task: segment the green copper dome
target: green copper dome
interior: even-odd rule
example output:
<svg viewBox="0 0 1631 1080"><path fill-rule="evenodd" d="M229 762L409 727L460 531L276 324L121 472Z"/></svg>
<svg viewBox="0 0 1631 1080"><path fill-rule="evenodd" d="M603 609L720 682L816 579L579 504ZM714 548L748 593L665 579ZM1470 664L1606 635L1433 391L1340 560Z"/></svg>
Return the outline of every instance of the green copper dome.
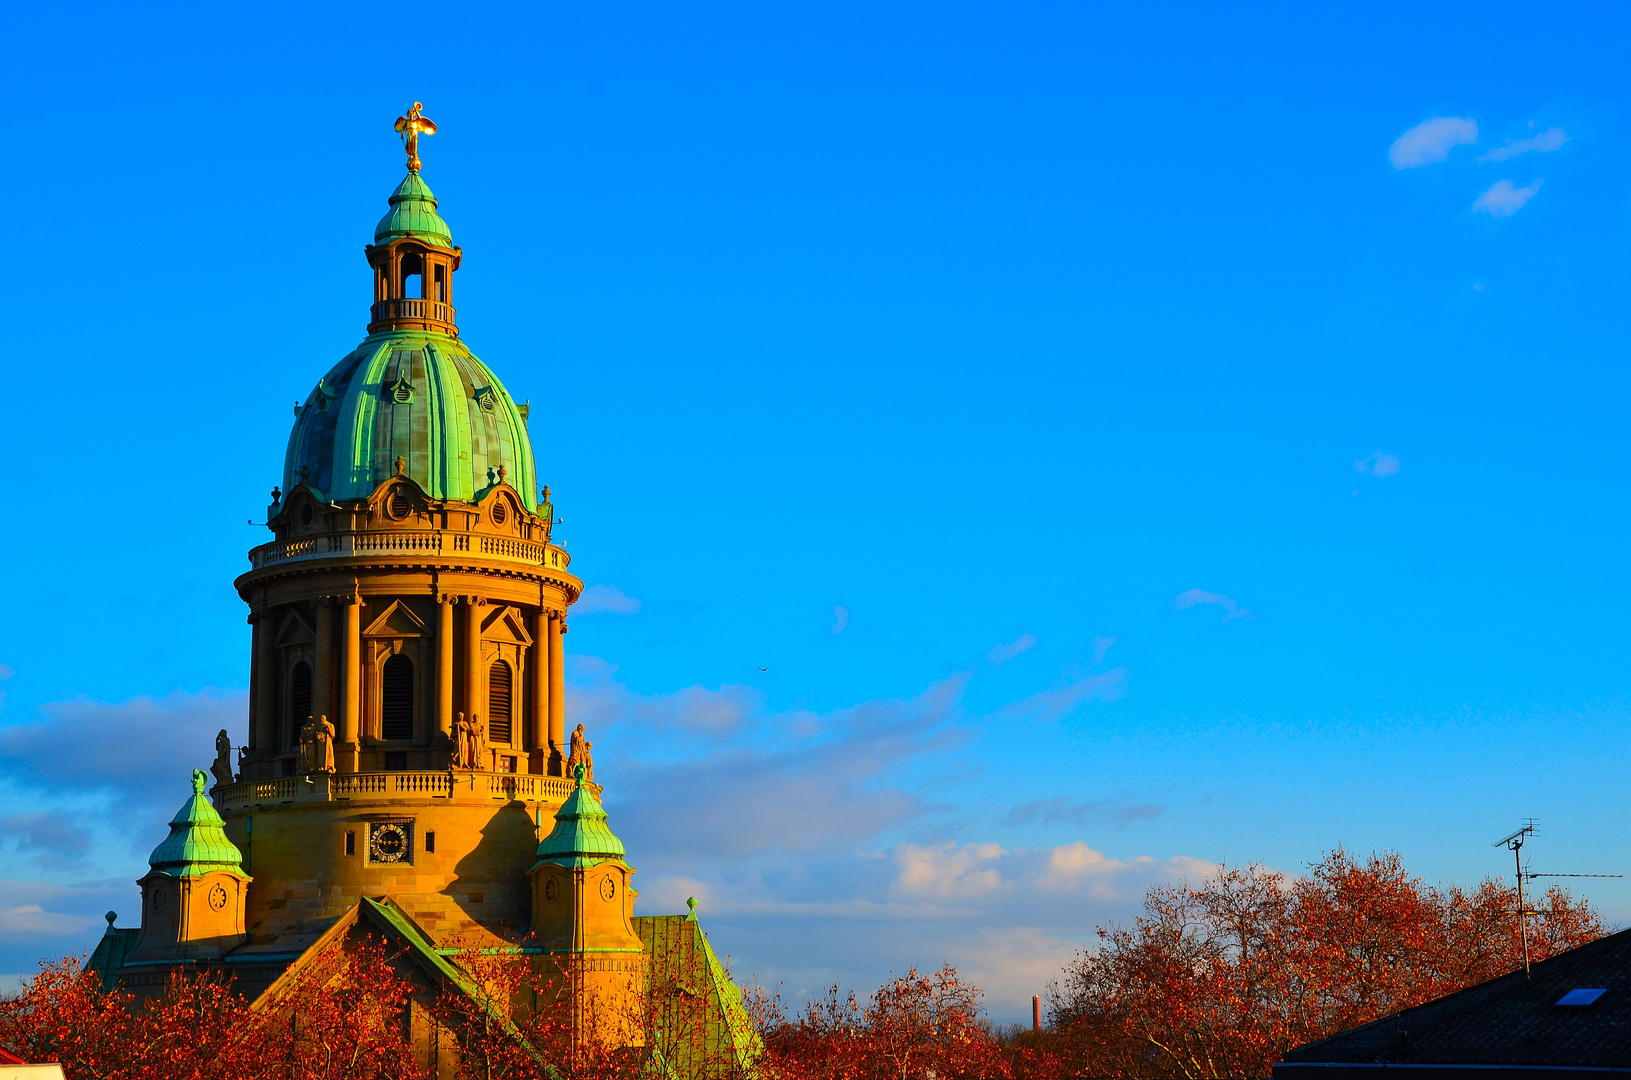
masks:
<svg viewBox="0 0 1631 1080"><path fill-rule="evenodd" d="M453 248L450 230L437 211L439 203L417 172L409 172L389 198L390 209L375 228L375 245L381 245L396 239L411 238L445 248Z"/></svg>
<svg viewBox="0 0 1631 1080"><path fill-rule="evenodd" d="M574 769L577 785L556 813L554 829L540 842L537 851L538 861L554 863L570 868L592 866L608 859L622 859L625 854L624 844L607 826L607 815L585 780L585 768L580 764Z"/></svg>
<svg viewBox="0 0 1631 1080"><path fill-rule="evenodd" d="M387 330L372 335L329 371L299 407L286 454L283 485L286 492L301 482L301 469L307 469L305 482L330 501L365 498L394 473L396 457L404 458L404 472L433 498L473 501L497 480L499 468L530 510L536 510L536 476L524 413L494 374L459 339L428 330Z"/></svg>
<svg viewBox="0 0 1631 1080"><path fill-rule="evenodd" d="M150 855L149 864L153 871L175 877L191 877L218 870L225 870L242 875L242 854L224 833L223 821L203 792L208 777L201 770L194 770L192 776L193 793L169 824L170 834Z"/></svg>

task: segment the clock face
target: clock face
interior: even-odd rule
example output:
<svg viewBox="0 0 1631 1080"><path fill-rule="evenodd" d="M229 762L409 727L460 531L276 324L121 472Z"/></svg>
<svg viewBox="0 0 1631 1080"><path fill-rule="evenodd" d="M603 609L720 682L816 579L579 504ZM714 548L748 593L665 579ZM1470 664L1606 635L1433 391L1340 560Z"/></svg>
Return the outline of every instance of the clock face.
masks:
<svg viewBox="0 0 1631 1080"><path fill-rule="evenodd" d="M376 822L370 824L369 845L370 861L389 864L411 862L411 823L395 822Z"/></svg>
<svg viewBox="0 0 1631 1080"><path fill-rule="evenodd" d="M223 910L228 901L228 894L224 887L218 883L211 890L208 896L208 901L211 908L216 911Z"/></svg>
<svg viewBox="0 0 1631 1080"><path fill-rule="evenodd" d="M600 892L604 900L610 902L616 894L616 885L612 877L608 876L602 879L600 888Z"/></svg>

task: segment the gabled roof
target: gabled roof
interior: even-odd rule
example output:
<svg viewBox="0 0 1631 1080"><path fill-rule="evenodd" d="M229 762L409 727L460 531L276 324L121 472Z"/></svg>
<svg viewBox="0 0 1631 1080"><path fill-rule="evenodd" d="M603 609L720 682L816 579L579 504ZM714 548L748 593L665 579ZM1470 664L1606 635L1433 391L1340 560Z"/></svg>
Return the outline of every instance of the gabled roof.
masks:
<svg viewBox="0 0 1631 1080"><path fill-rule="evenodd" d="M732 982L697 921L693 897L687 916L634 916L634 928L650 958L650 988L655 1024L653 1056L663 1071L670 1076L717 1078L721 1080L749 1075L764 1049L747 1013L740 988Z"/></svg>
<svg viewBox="0 0 1631 1080"><path fill-rule="evenodd" d="M126 956L135 948L141 934L140 928L119 928L114 926L116 914L110 911L107 915L108 928L83 966L83 970L99 974L103 991L114 989Z"/></svg>
<svg viewBox="0 0 1631 1080"><path fill-rule="evenodd" d="M1332 1069L1361 1070L1431 1070L1433 1076L1448 1080L1464 1069L1489 1078L1492 1069L1519 1069L1529 1076L1631 1069L1631 929L1593 941L1534 965L1529 977L1518 971L1291 1051L1274 1069L1276 1080L1305 1077L1339 1080ZM1576 989L1600 989L1604 992L1585 1005L1559 1004L1567 994Z"/></svg>
<svg viewBox="0 0 1631 1080"><path fill-rule="evenodd" d="M413 965L435 985L445 986L483 1001L486 997L468 976L439 953L430 938L407 913L388 897L377 900L364 897L295 960L251 1005L257 1011L274 1007L292 987L311 964L341 942L356 926L364 925L399 943Z"/></svg>

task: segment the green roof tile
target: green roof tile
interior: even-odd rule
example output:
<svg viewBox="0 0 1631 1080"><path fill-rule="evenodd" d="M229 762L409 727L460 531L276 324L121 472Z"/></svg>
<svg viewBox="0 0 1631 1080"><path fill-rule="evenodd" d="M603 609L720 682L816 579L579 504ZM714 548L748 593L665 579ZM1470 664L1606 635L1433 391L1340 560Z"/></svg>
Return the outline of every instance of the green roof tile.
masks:
<svg viewBox="0 0 1631 1080"><path fill-rule="evenodd" d="M389 198L390 209L376 227L375 244L384 244L396 239L411 238L444 248L453 248L450 229L437 212L438 202L417 172L409 172Z"/></svg>
<svg viewBox="0 0 1631 1080"><path fill-rule="evenodd" d="M219 870L229 871L243 877L241 852L225 835L222 819L204 794L204 788L209 778L203 771L194 769L192 775L193 793L169 824L170 834L150 855L149 864L153 871L175 877L196 876Z"/></svg>
<svg viewBox="0 0 1631 1080"><path fill-rule="evenodd" d="M536 510L536 471L529 433L521 411L495 374L458 339L428 330L388 330L371 335L326 374L298 410L285 458L283 489L290 492L300 481L300 469L308 469L307 485L334 501L365 498L395 472L395 458L404 458L404 472L432 498L476 502L502 466L509 484L529 510Z"/></svg>
<svg viewBox="0 0 1631 1080"><path fill-rule="evenodd" d="M580 763L574 770L576 786L555 815L556 822L552 831L538 844L537 855L539 863L549 862L570 868L593 866L608 859L622 859L625 854L624 844L608 827L606 813L585 780L585 768Z"/></svg>

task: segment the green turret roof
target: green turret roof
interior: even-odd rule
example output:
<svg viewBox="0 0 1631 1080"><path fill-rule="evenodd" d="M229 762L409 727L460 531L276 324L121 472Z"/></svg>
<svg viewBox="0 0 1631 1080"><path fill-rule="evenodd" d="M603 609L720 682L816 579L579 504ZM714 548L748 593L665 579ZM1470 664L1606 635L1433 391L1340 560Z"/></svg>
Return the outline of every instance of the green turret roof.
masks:
<svg viewBox="0 0 1631 1080"><path fill-rule="evenodd" d="M175 877L197 876L219 869L242 875L242 854L225 834L223 821L203 792L208 776L196 768L192 774L193 793L169 824L170 834L150 855L149 864L153 871Z"/></svg>
<svg viewBox="0 0 1631 1080"><path fill-rule="evenodd" d="M576 787L556 813L554 827L538 846L537 853L538 861L558 864L569 868L590 867L608 859L622 859L625 854L624 844L608 827L606 813L585 780L585 768L580 763L575 769Z"/></svg>
<svg viewBox="0 0 1631 1080"><path fill-rule="evenodd" d="M390 209L375 228L375 245L381 245L396 239L411 238L444 248L453 248L450 230L437 211L439 203L417 172L409 172L389 198Z"/></svg>

